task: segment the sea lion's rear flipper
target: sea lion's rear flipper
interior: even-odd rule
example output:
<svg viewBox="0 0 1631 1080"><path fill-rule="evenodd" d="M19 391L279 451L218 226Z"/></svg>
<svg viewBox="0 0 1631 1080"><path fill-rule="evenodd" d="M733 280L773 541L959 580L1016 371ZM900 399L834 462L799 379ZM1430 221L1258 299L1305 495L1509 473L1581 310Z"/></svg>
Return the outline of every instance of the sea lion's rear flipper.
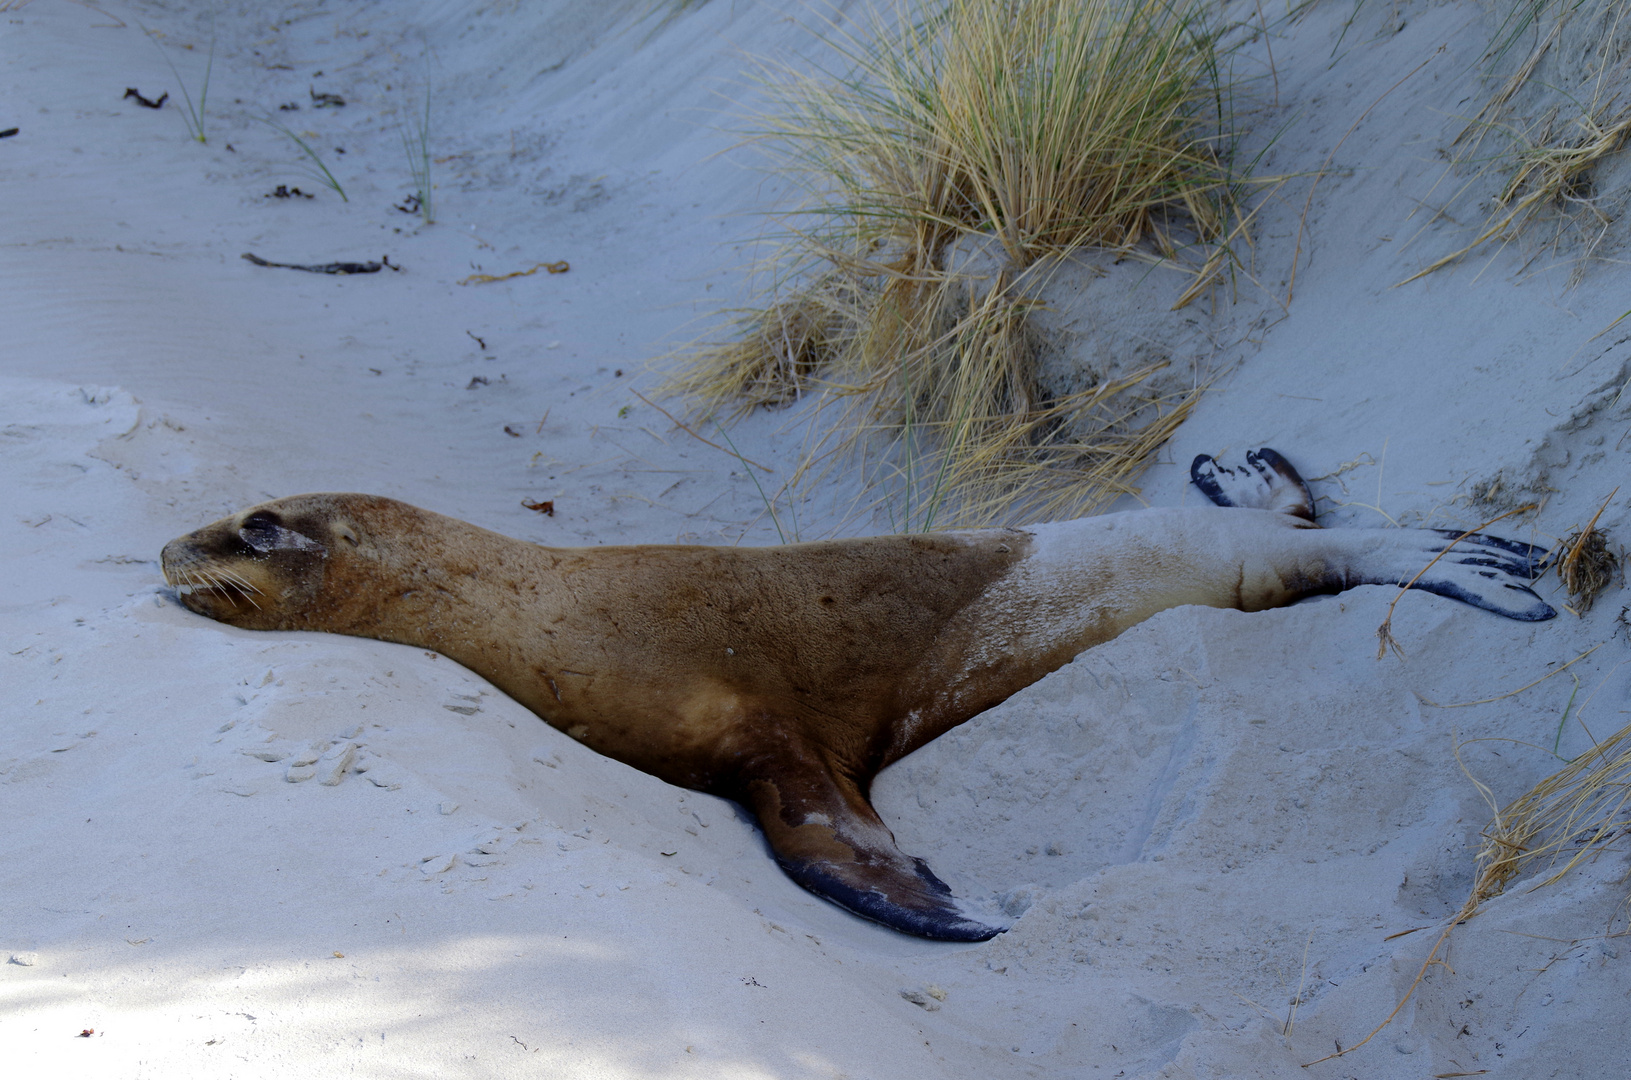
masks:
<svg viewBox="0 0 1631 1080"><path fill-rule="evenodd" d="M782 868L801 886L863 917L908 934L944 941L984 941L1006 928L982 923L965 912L950 890L922 861L898 851L892 836L854 781L838 777L814 753L797 755L797 763L779 762L746 779L744 791Z"/></svg>
<svg viewBox="0 0 1631 1080"><path fill-rule="evenodd" d="M1544 621L1557 614L1532 588L1548 564L1545 548L1483 534L1452 530L1391 528L1387 529L1331 529L1301 534L1320 554L1308 563L1324 581L1327 591L1338 591L1367 583L1417 589L1443 596L1519 621Z"/></svg>
<svg viewBox="0 0 1631 1080"><path fill-rule="evenodd" d="M1543 621L1553 618L1557 612L1534 592L1531 585L1549 565L1545 548L1482 534L1437 529L1412 531L1421 538L1422 550L1416 558L1439 556L1411 587L1453 599L1520 621Z"/></svg>
<svg viewBox="0 0 1631 1080"><path fill-rule="evenodd" d="M1265 447L1246 452L1244 464L1229 468L1208 455L1197 455L1191 466L1191 481L1217 506L1275 510L1313 522L1315 518L1314 500L1306 483L1292 466L1275 450Z"/></svg>

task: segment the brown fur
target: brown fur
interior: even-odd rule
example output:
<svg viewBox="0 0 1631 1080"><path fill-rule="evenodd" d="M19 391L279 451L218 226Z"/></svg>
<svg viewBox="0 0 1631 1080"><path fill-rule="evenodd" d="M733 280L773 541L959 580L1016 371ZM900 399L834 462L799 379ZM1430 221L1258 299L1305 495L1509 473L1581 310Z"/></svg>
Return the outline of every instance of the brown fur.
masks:
<svg viewBox="0 0 1631 1080"><path fill-rule="evenodd" d="M756 811L779 861L795 880L859 913L910 933L977 941L998 931L963 914L945 886L919 861L900 853L866 796L878 770L1155 612L1184 602L1254 610L1371 580L1393 580L1416 556L1395 538L1322 530L1298 515L1259 509L1147 511L1032 528L871 538L759 548L660 546L546 548L391 500L367 495L318 494L256 506L171 542L162 553L164 572L191 610L248 629L322 631L376 638L436 650L478 673L554 726L600 752L676 784L744 801Z"/></svg>
<svg viewBox="0 0 1631 1080"><path fill-rule="evenodd" d="M252 508L166 545L162 565L173 584L223 582L181 597L192 610L248 629L327 630L434 649L479 673L548 722L593 748L673 783L738 799L756 808L783 865L862 860L878 871L905 876L892 892L934 908L945 906L944 887L895 850L864 794L877 770L964 717L945 717L906 743L895 738L895 717L935 711L935 697L957 662L957 642L941 640L944 628L1027 550L1024 533L949 534L808 544L776 549L691 547L543 548L381 497L314 494ZM240 535L255 514L274 514L279 526L323 549L253 548ZM902 680L902 654L924 661L916 679Z"/></svg>
<svg viewBox="0 0 1631 1080"><path fill-rule="evenodd" d="M301 512L280 514L287 527L326 546L328 555L291 551L237 564L259 593L202 592L183 598L191 609L248 629L317 629L434 649L479 673L548 722L595 749L673 783L740 797L733 765L758 738L756 717L770 712L820 741L823 751L847 769L874 771L913 747L888 752L887 717L931 706L932 686L949 678L955 651L936 641L948 623L1025 552L1025 536L949 534L806 544L784 548L656 547L543 548L410 506L369 496L303 496ZM216 560L238 539L236 516L172 543L163 556L173 578L186 571L187 559ZM903 685L898 654L929 659L918 681ZM341 520L359 537L356 548L334 535Z"/></svg>

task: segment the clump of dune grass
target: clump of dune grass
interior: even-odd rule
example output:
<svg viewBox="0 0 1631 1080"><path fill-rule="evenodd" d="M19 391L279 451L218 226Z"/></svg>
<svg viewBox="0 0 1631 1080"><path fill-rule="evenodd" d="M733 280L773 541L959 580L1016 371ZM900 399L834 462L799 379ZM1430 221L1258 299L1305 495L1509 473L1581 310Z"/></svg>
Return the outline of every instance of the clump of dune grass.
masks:
<svg viewBox="0 0 1631 1080"><path fill-rule="evenodd" d="M1517 0L1502 21L1487 56L1491 70L1510 58L1522 40L1535 41L1515 71L1503 80L1455 140L1453 157L1456 167L1473 169L1473 181L1499 169L1510 174L1493 199L1484 223L1472 241L1407 278L1405 284L1459 260L1491 241L1511 242L1546 220L1556 224L1558 241L1569 228L1585 237L1583 255L1590 257L1615 217L1600 205L1594 175L1631 144L1631 57L1626 52L1631 29L1622 0ZM1520 91L1528 91L1528 99L1519 105Z"/></svg>
<svg viewBox="0 0 1631 1080"><path fill-rule="evenodd" d="M1549 212L1576 213L1599 232L1612 221L1594 204L1590 172L1631 142L1631 103L1616 109L1612 114L1594 103L1572 118L1560 134L1549 125L1535 138L1515 129L1509 133L1517 147L1513 155L1513 175L1493 201L1494 209L1475 239L1461 249L1439 259L1405 280L1406 284L1458 260L1493 239L1515 239Z"/></svg>
<svg viewBox="0 0 1631 1080"><path fill-rule="evenodd" d="M813 438L801 468L818 477L825 463L852 464L864 490L877 495L859 506L879 511L894 529L908 531L1005 521L1035 521L1079 516L1120 495L1137 492L1133 482L1148 458L1173 432L1199 396L1195 386L1164 392L1150 385L1165 363L1151 364L1074 392L1047 398L1037 384L1036 363L1044 342L1029 318L1031 304L1001 276L992 282L942 281L906 315L886 312L865 329L876 334L916 334L915 316L937 332L916 347L899 347L895 367L884 372L861 370L840 361L822 377L839 411Z"/></svg>
<svg viewBox="0 0 1631 1080"><path fill-rule="evenodd" d="M1571 610L1582 616L1590 610L1597 596L1622 574L1620 559L1596 524L1618 490L1617 487L1583 529L1564 539L1557 565L1557 573L1572 601Z"/></svg>
<svg viewBox="0 0 1631 1080"><path fill-rule="evenodd" d="M1532 886L1533 890L1553 884L1577 866L1604 853L1608 846L1631 833L1631 729L1630 725L1585 752L1499 812L1488 827L1478 857L1477 890L1481 900L1497 895L1515 878L1543 867L1547 875Z"/></svg>
<svg viewBox="0 0 1631 1080"><path fill-rule="evenodd" d="M1598 595L1619 576L1620 564L1618 556L1612 551L1602 533L1592 529L1565 539L1565 547L1569 554L1559 565L1558 572L1579 614L1583 614L1589 611Z"/></svg>
<svg viewBox="0 0 1631 1080"><path fill-rule="evenodd" d="M1540 782L1518 799L1498 810L1486 829L1477 855L1474 882L1460 910L1443 927L1418 972L1393 1010L1366 1037L1306 1065L1340 1057L1360 1049L1397 1017L1434 964L1454 928L1473 918L1486 902L1502 894L1510 883L1522 875L1545 868L1546 876L1531 886L1530 892L1553 884L1580 865L1604 854L1617 841L1631 835L1631 726L1625 727ZM1473 781L1485 798L1496 806L1487 785Z"/></svg>
<svg viewBox="0 0 1631 1080"><path fill-rule="evenodd" d="M786 402L813 392L848 402L821 417L803 473L826 475L836 459L857 461L868 484L896 485L905 499L928 498L935 510L903 515L914 527L987 522L1051 506L1079 513L1125 490L1140 462L1193 397L1149 390L1150 369L1064 397L1049 397L1036 379L1039 343L1032 315L1040 283L1072 252L1095 246L1178 264L1194 251L1189 268L1210 283L1228 264L1213 254L1243 230L1221 141L1225 109L1214 32L1194 0L901 0L862 37L830 24L827 36L846 75L778 68L766 73L773 108L759 132L780 169L808 193L775 259L779 289L734 340L696 350L669 388L688 395L703 411ZM976 248L988 255L975 273L964 256Z"/></svg>
<svg viewBox="0 0 1631 1080"><path fill-rule="evenodd" d="M1225 229L1227 178L1216 154L1216 119L1221 109L1213 35L1199 5L1163 0L900 0L891 22L876 21L865 42L834 28L829 40L852 69L846 78L786 70L771 89L781 107L768 129L787 165L806 180L814 199L806 213L817 219L811 239L828 242L833 254L907 271L935 265L945 245L965 232L994 233L1016 265L1088 244L1127 246L1147 236L1169 252L1175 245L1166 217L1177 206L1203 236L1220 237Z"/></svg>
<svg viewBox="0 0 1631 1080"><path fill-rule="evenodd" d="M681 370L671 381L668 390L690 399L704 414L736 417L758 406L784 405L798 399L822 369L845 353L848 337L860 314L852 290L846 290L843 278L820 281L762 309L743 312L736 322L734 339L707 347L699 362Z"/></svg>

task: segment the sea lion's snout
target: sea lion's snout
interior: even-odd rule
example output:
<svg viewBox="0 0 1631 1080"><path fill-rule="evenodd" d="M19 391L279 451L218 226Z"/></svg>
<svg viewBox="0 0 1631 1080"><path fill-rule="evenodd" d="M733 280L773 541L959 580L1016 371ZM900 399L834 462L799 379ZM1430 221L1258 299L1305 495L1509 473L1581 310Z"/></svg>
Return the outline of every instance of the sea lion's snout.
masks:
<svg viewBox="0 0 1631 1080"><path fill-rule="evenodd" d="M320 588L328 547L294 526L270 504L245 511L168 542L161 551L161 567L166 582L175 588L178 600L191 611L223 622L255 629L286 628L303 600Z"/></svg>
<svg viewBox="0 0 1631 1080"><path fill-rule="evenodd" d="M231 623L238 610L258 610L263 590L234 565L237 560L223 558L208 535L214 526L170 541L161 551L161 567L165 581L175 588L178 600L191 611Z"/></svg>

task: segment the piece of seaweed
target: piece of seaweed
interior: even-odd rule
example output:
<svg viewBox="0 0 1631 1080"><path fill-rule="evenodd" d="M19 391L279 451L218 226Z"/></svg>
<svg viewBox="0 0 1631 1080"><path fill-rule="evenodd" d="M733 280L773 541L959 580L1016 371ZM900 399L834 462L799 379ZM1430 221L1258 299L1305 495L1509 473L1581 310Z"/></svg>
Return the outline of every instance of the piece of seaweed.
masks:
<svg viewBox="0 0 1631 1080"><path fill-rule="evenodd" d="M311 265L274 262L246 252L241 257L257 266L285 268L315 273L337 275L365 274L376 273L387 267L395 270L401 269L390 263L387 255L381 261L355 262L337 262Z"/></svg>

